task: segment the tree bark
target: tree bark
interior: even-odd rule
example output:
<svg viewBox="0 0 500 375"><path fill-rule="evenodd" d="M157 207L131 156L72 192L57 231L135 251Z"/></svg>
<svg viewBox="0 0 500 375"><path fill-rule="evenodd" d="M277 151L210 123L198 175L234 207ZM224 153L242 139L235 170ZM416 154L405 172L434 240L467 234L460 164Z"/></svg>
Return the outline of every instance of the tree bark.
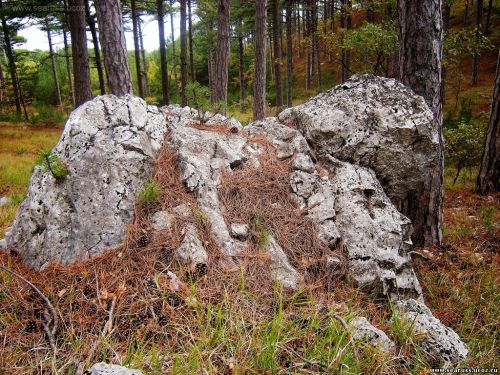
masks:
<svg viewBox="0 0 500 375"><path fill-rule="evenodd" d="M120 0L102 0L94 2L95 4L100 33L99 34L104 57L104 62L109 89L110 93L119 96L133 93L133 89L129 64L122 18L121 5Z"/></svg>
<svg viewBox="0 0 500 375"><path fill-rule="evenodd" d="M5 51L7 57L12 84L13 89L16 108L16 112L20 115L22 114L21 101L19 89L18 85L17 70L9 32L9 28L6 20L4 16L2 16L1 19L3 34L3 39ZM0 8L2 8L2 3L0 0Z"/></svg>
<svg viewBox="0 0 500 375"><path fill-rule="evenodd" d="M171 9L169 13L170 17L171 30L172 48L172 62L173 66L174 82L177 88L178 83L177 72L176 53L175 34L174 29L174 25L173 8L174 0L170 0L170 5Z"/></svg>
<svg viewBox="0 0 500 375"><path fill-rule="evenodd" d="M306 1L305 17L305 21L306 29L305 36L308 40L308 45L306 51L306 57L307 55L306 62L306 90L310 90L311 86L311 80L312 66L311 68L312 63L310 42L311 38L311 17L310 0Z"/></svg>
<svg viewBox="0 0 500 375"><path fill-rule="evenodd" d="M477 193L484 194L491 191L500 191L500 128L499 124L500 116L500 112L499 108L500 104L500 49L497 61L496 76L492 99L491 110L482 158L481 164L476 184L475 190Z"/></svg>
<svg viewBox="0 0 500 375"><path fill-rule="evenodd" d="M244 55L243 34L241 29L242 25L241 19L239 23L240 28L238 31L238 51L239 73L239 77L240 99L240 109L243 113L244 108L245 92L244 66Z"/></svg>
<svg viewBox="0 0 500 375"><path fill-rule="evenodd" d="M181 102L182 106L188 106L187 93L188 76L187 61L187 55L186 20L186 0L180 0L180 28L181 50L180 60L181 62Z"/></svg>
<svg viewBox="0 0 500 375"><path fill-rule="evenodd" d="M373 5L373 0L367 0L365 1L367 22L370 23L374 23L374 12L373 8L374 4Z"/></svg>
<svg viewBox="0 0 500 375"><path fill-rule="evenodd" d="M74 9L68 15L71 37L71 43L73 62L74 85L75 99L75 107L79 106L87 101L92 99L92 93L90 83L90 72L88 58L87 43L85 21L84 0L69 0L69 6Z"/></svg>
<svg viewBox="0 0 500 375"><path fill-rule="evenodd" d="M75 99L73 85L72 73L71 66L69 50L69 47L67 37L67 32L64 28L63 33L63 37L65 56L66 66L68 79L69 93L70 99L73 106L75 106Z"/></svg>
<svg viewBox="0 0 500 375"><path fill-rule="evenodd" d="M90 10L89 0L85 0L85 8L87 23L89 27L91 35L94 48L95 64L98 73L100 93L101 95L105 95L106 93L105 81L99 44L95 20L93 15L91 15Z"/></svg>
<svg viewBox="0 0 500 375"><path fill-rule="evenodd" d="M489 0L488 7L488 9L484 31L485 34L489 32L489 29L491 20L491 16L493 5L493 0Z"/></svg>
<svg viewBox="0 0 500 375"><path fill-rule="evenodd" d="M272 6L273 22L273 38L274 60L274 72L276 97L275 102L277 112L279 112L283 104L282 89L282 82L281 61L282 57L281 48L281 17L280 0L272 0L273 2Z"/></svg>
<svg viewBox="0 0 500 375"><path fill-rule="evenodd" d="M351 0L341 0L342 4L342 27L348 30L352 29L352 5ZM350 76L350 51L346 50L347 49L342 49L342 83L348 80Z"/></svg>
<svg viewBox="0 0 500 375"><path fill-rule="evenodd" d="M483 0L476 0L476 31L475 36L476 42L479 40L483 13ZM478 81L478 76L479 54L476 47L476 51L473 53L472 66L471 85L476 85Z"/></svg>
<svg viewBox="0 0 500 375"><path fill-rule="evenodd" d="M254 94L253 117L254 121L265 119L265 107L266 85L266 22L267 14L266 10L267 4L267 0L256 0L255 34L255 50L254 73L254 77L253 88Z"/></svg>
<svg viewBox="0 0 500 375"><path fill-rule="evenodd" d="M134 51L136 70L138 89L139 96L144 99L144 90L142 78L141 61L139 38L139 30L137 8L135 0L131 0L131 15L133 27Z"/></svg>
<svg viewBox="0 0 500 375"><path fill-rule="evenodd" d="M52 38L51 34L50 27L48 20L46 18L45 24L47 31L47 36L49 47L49 53L51 61L51 67L54 84L54 90L56 102L55 105L59 107L61 106L62 102L61 98L61 94L56 64L55 60L55 56L53 48Z"/></svg>
<svg viewBox="0 0 500 375"><path fill-rule="evenodd" d="M215 73L214 102L223 102L223 111L225 112L227 104L228 72L230 47L230 0L218 0L218 11L216 52Z"/></svg>
<svg viewBox="0 0 500 375"><path fill-rule="evenodd" d="M187 0L188 10L188 29L189 47L190 65L191 81L194 82L196 81L196 74L194 62L193 43L192 22L192 17L191 0Z"/></svg>
<svg viewBox="0 0 500 375"><path fill-rule="evenodd" d="M170 98L168 76L168 69L167 56L165 42L164 14L163 0L156 0L157 14L159 33L160 62L160 67L162 83L162 104L167 106L170 102Z"/></svg>
<svg viewBox="0 0 500 375"><path fill-rule="evenodd" d="M286 10L286 55L287 71L286 69L287 75L287 106L288 108L292 106L292 24L291 20L292 14L292 4L293 0L286 0L285 4Z"/></svg>
<svg viewBox="0 0 500 375"><path fill-rule="evenodd" d="M402 212L412 220L414 232L412 238L416 244L427 246L434 245L441 245L442 241L443 207L443 192L442 188L444 164L442 134L442 108L441 87L442 31L441 0L423 0L419 1L407 0L398 0L400 45L400 76L403 83L412 88L415 93L423 96L434 115L433 124L434 130L438 136L438 154L435 164L430 170L423 186L416 186L414 192L410 192L405 200L399 204Z"/></svg>
<svg viewBox="0 0 500 375"><path fill-rule="evenodd" d="M147 59L145 51L141 23L141 19L139 15L138 17L138 25L139 35L140 47L142 64L142 68L141 73L143 76L143 80L145 96L148 97L150 96L150 91L148 77L148 66Z"/></svg>
<svg viewBox="0 0 500 375"><path fill-rule="evenodd" d="M318 8L316 2L316 0L312 0L312 4L313 8L312 7L313 27L313 53L315 54L316 64L316 73L317 83L318 89L322 89L321 88L322 81L321 74L320 49L318 37Z"/></svg>

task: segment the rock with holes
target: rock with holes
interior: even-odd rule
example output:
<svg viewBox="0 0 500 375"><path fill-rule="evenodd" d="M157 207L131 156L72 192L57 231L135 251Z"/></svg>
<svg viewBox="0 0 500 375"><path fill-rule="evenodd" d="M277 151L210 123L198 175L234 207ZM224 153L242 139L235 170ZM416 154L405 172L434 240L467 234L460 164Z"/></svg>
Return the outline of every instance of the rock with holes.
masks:
<svg viewBox="0 0 500 375"><path fill-rule="evenodd" d="M88 375L144 375L141 371L117 365L103 363L101 362L94 365L83 374Z"/></svg>
<svg viewBox="0 0 500 375"><path fill-rule="evenodd" d="M325 166L330 172L331 181L334 187L336 222L348 254L350 275L355 279L358 284L376 294L387 296L394 300L411 297L421 299L422 293L420 286L412 267L411 258L408 253L409 247L409 237L411 233L411 224L408 218L398 212L385 193L373 172L366 168L329 158Z"/></svg>
<svg viewBox="0 0 500 375"><path fill-rule="evenodd" d="M373 326L366 318L362 317L356 317L350 322L349 322L348 326L351 331L351 335L352 339L356 341L365 342L381 352L389 354L394 351L396 346L394 342L381 330Z"/></svg>
<svg viewBox="0 0 500 375"><path fill-rule="evenodd" d="M35 166L25 201L21 204L11 231L6 238L7 247L17 249L27 264L39 269L49 262L66 264L100 254L121 244L125 237L127 226L133 218L135 198L144 184L152 175L155 159L162 145L167 126L164 114L155 107L147 105L142 99L130 96L119 98L112 96L99 96L74 110L70 116L60 139L53 152L66 167L68 172L65 178L57 180L45 166Z"/></svg>
<svg viewBox="0 0 500 375"><path fill-rule="evenodd" d="M283 111L279 116L280 120L296 127L302 132L320 160L328 156L332 156L340 160L372 169L392 201L397 207L412 192L422 186L429 170L439 162L439 141L438 134L431 124L433 115L422 97L417 95L397 80L367 75L355 75L346 82L312 98L303 104Z"/></svg>
<svg viewBox="0 0 500 375"><path fill-rule="evenodd" d="M398 314L398 319L403 320L404 324L412 327L412 333L420 347L435 366L442 364L446 367L456 364L465 359L469 351L467 345L462 342L456 332L442 324L442 322L435 318L429 308L422 302L411 299L407 300L396 303L396 310Z"/></svg>

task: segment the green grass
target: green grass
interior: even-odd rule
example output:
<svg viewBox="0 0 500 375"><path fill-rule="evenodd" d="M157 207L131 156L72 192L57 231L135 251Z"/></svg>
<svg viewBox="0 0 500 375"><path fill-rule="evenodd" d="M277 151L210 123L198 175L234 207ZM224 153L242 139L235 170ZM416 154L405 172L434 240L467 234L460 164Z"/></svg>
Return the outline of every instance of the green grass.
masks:
<svg viewBox="0 0 500 375"><path fill-rule="evenodd" d="M17 124L4 123L0 122L0 196L5 196L14 197L25 194L28 186L33 169L37 162L40 151L54 146L59 138L62 128L38 128L34 126L26 126L21 123ZM14 202L0 208L0 237L3 237L5 229L9 226L13 219L17 210L19 203L19 199L14 199Z"/></svg>

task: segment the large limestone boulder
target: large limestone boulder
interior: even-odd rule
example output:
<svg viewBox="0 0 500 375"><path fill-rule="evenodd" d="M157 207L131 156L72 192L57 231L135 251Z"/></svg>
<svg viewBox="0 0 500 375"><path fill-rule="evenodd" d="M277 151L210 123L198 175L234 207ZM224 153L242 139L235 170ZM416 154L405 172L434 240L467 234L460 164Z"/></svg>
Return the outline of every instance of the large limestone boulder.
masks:
<svg viewBox="0 0 500 375"><path fill-rule="evenodd" d="M448 362L456 362L466 355L467 349L453 331L445 327L425 309L420 286L408 255L412 222L398 210L398 204L410 194L413 184L422 184L422 176L435 161L437 137L431 129L431 114L423 100L395 81L367 76L356 76L344 84L312 99L303 105L285 111L278 117L255 122L244 128L236 120L214 115L207 124L199 124L197 112L187 107L169 106L160 110L135 97L117 98L113 96L98 97L74 111L54 152L66 164L69 174L63 179L57 179L44 167L37 167L32 177L27 197L6 237L7 247L17 249L28 264L39 268L51 261L66 264L102 253L121 244L125 237L127 225L133 219L135 198L145 182L152 176L154 161L161 147L167 147L189 199L151 213L152 238L161 238L161 231L168 231L172 227L181 227L177 257L190 271L204 273L214 260L233 271L255 246L250 221L230 220L220 194L225 177L242 170L260 174L276 173L263 168L267 157L282 165L281 195L286 194L294 215L306 224L315 241L298 255L278 233L268 233L258 247L259 259L264 252L267 265L258 269L290 291L302 288L312 269L343 275L339 270L345 267L350 278L382 300L389 299L400 307L395 312L401 317L416 318L421 331L427 331L430 337L424 349ZM358 338L373 341L386 352L394 347L381 333L357 321ZM308 268L309 257L314 251L325 260L326 267ZM196 214L210 234L210 243L196 224ZM210 251L212 241L219 250L216 257ZM407 306L424 306L416 310Z"/></svg>
<svg viewBox="0 0 500 375"><path fill-rule="evenodd" d="M145 181L151 178L155 159L162 145L166 128L165 116L155 107L147 105L142 99L130 96L122 98L111 96L100 96L74 110L68 120L62 135L53 152L67 166L68 174L63 180L56 179L46 167L38 166L34 169L26 199L21 205L11 229L6 237L6 247L17 249L26 263L36 268L41 268L48 262L67 264L100 254L122 243L125 237L127 226L133 218L135 200Z"/></svg>
<svg viewBox="0 0 500 375"><path fill-rule="evenodd" d="M397 80L367 75L355 75L345 83L312 98L303 104L283 111L279 116L280 120L295 126L302 132L320 160L332 156L342 161L355 164L372 169L392 202L398 207L414 192L420 189L429 170L439 162L439 141L438 134L431 125L433 115L422 97L417 95Z"/></svg>

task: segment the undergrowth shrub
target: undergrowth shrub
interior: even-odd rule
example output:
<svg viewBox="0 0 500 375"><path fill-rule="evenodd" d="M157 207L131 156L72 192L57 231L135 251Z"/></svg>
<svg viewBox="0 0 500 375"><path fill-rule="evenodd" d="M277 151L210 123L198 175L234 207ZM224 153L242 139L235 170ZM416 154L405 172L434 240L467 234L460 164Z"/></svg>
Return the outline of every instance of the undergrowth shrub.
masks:
<svg viewBox="0 0 500 375"><path fill-rule="evenodd" d="M50 150L42 150L39 155L38 164L44 166L45 170L50 172L57 181L63 181L69 173L66 164L60 160L59 156L55 154Z"/></svg>
<svg viewBox="0 0 500 375"><path fill-rule="evenodd" d="M145 183L145 184L142 190L139 192L138 197L141 202L145 204L149 204L154 202L159 199L162 193L162 189L160 185L155 181L154 180L150 180Z"/></svg>

